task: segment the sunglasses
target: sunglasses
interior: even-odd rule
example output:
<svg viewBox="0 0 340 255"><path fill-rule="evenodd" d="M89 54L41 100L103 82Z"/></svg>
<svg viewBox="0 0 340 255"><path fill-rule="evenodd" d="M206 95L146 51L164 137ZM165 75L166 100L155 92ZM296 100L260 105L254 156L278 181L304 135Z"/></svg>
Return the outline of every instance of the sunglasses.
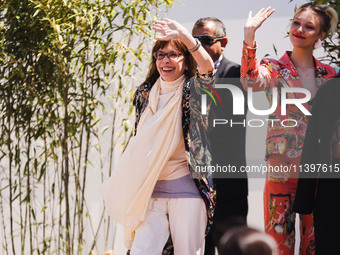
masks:
<svg viewBox="0 0 340 255"><path fill-rule="evenodd" d="M210 46L214 44L216 42L223 39L224 38L218 37L214 37L210 35L197 35L193 36L193 37L198 39L202 44Z"/></svg>

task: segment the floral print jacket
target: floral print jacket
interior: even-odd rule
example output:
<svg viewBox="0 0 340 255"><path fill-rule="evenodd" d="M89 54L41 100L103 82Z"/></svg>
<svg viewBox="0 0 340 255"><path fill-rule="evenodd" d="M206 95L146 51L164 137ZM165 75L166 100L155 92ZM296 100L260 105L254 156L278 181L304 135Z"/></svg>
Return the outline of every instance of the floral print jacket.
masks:
<svg viewBox="0 0 340 255"><path fill-rule="evenodd" d="M308 117L301 112L295 105L287 104L286 115L281 115L281 89L289 87L303 88L296 69L290 58L291 52L287 52L278 60L266 58L260 62L256 57L256 48L250 47L244 43L241 64L241 82L246 90L251 87L255 91L264 91L271 106L273 99L272 89L276 87L278 90L277 108L269 117L267 132L266 147L266 160L271 155L283 155L289 158L300 158L304 141L308 121ZM336 75L336 70L332 67L321 62L314 58L315 66L315 75L318 88L326 80ZM302 93L288 93L287 98L292 99L303 98L306 96ZM308 103L302 105L309 111ZM296 121L295 123L284 120L292 119ZM285 122L283 126L281 121Z"/></svg>
<svg viewBox="0 0 340 255"><path fill-rule="evenodd" d="M211 159L210 146L207 133L209 132L207 123L208 119L203 116L200 112L201 108L200 103L200 88L203 88L207 86L213 86L214 80L214 73L204 74L200 74L197 72L195 76L186 80L183 87L182 106L182 126L187 160L195 183L206 206L208 219L206 233L207 234L211 227L213 218L216 198L216 193L213 185L212 178L207 175L200 175L194 172L196 165L211 165ZM140 117L148 103L148 96L153 84L143 84L137 89L134 102L136 108L135 131L137 130L137 127ZM167 254L168 255L173 254L171 236L163 251L163 255Z"/></svg>

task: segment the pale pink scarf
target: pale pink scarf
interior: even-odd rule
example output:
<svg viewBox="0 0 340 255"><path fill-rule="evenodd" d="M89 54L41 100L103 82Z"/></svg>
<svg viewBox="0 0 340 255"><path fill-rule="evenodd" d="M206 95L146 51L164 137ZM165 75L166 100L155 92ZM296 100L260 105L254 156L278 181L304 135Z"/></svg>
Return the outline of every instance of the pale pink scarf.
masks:
<svg viewBox="0 0 340 255"><path fill-rule="evenodd" d="M125 151L119 159L109 180L104 183L102 188L102 192L107 214L125 227L125 244L127 248L131 247L134 237L134 232L140 223L144 220L152 193L160 173L178 145L183 136L177 134L182 134L182 124L181 119L182 109L181 105L182 97L182 92L185 79L184 74L174 82L179 87L171 93L167 93L166 103L159 107L158 105L160 94L160 77L152 88L149 95L149 103L142 115L137 128L137 134L131 140Z"/></svg>

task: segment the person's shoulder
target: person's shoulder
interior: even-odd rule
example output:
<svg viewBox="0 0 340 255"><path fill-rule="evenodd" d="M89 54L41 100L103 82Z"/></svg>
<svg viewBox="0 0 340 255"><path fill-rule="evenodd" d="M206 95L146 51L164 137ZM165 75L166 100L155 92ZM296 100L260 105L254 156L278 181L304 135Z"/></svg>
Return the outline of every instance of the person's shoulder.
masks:
<svg viewBox="0 0 340 255"><path fill-rule="evenodd" d="M136 92L136 96L137 96L141 97L145 99L146 98L148 93L151 89L153 85L154 84L148 83L144 83L142 84L137 88Z"/></svg>
<svg viewBox="0 0 340 255"><path fill-rule="evenodd" d="M278 66L284 64L286 62L285 55L283 56L279 59L269 55L265 56L261 61L261 64L268 64L266 65L271 64L276 65Z"/></svg>
<svg viewBox="0 0 340 255"><path fill-rule="evenodd" d="M321 77L325 79L329 79L334 77L339 74L339 69L332 66L328 64L323 63L315 58L314 57L314 61L316 66L316 70L317 76Z"/></svg>
<svg viewBox="0 0 340 255"><path fill-rule="evenodd" d="M338 74L337 76L327 81L319 88L320 94L333 94L339 96L340 92L340 77Z"/></svg>
<svg viewBox="0 0 340 255"><path fill-rule="evenodd" d="M330 103L339 102L340 88L340 77L339 75L327 81L322 85L320 86L315 97L315 102L323 103L328 102Z"/></svg>
<svg viewBox="0 0 340 255"><path fill-rule="evenodd" d="M217 71L216 76L218 78L239 78L240 76L240 65L230 60L225 57L223 57Z"/></svg>
<svg viewBox="0 0 340 255"><path fill-rule="evenodd" d="M143 103L144 100L146 100L147 96L153 85L153 84L148 83L144 83L137 87L137 88L134 95L133 104L134 105L136 106Z"/></svg>
<svg viewBox="0 0 340 255"><path fill-rule="evenodd" d="M221 61L221 65L223 63L228 66L238 68L240 68L240 65L228 59L224 56L223 57Z"/></svg>
<svg viewBox="0 0 340 255"><path fill-rule="evenodd" d="M137 89L137 93L138 92L140 93L149 91L151 89L152 85L148 83L143 83L145 84L141 84Z"/></svg>
<svg viewBox="0 0 340 255"><path fill-rule="evenodd" d="M290 62L291 64L290 58L287 51L281 58L274 57L269 55L264 57L261 61L261 65L264 66L272 73L282 72L282 70L289 68L291 68L290 65L291 67Z"/></svg>

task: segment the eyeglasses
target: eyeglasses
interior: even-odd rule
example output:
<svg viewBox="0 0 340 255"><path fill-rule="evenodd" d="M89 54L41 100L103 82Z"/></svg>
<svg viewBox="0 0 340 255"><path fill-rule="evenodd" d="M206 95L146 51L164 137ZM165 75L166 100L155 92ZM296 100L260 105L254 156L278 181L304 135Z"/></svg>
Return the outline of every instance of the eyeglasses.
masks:
<svg viewBox="0 0 340 255"><path fill-rule="evenodd" d="M202 44L210 46L217 42L218 41L224 39L220 37L214 37L210 35L196 35L194 36L193 37L198 39Z"/></svg>
<svg viewBox="0 0 340 255"><path fill-rule="evenodd" d="M158 60L163 60L166 55L169 59L173 60L176 60L179 56L183 55L182 53L178 53L174 51L172 51L167 53L161 52L157 52L153 53L153 56Z"/></svg>

